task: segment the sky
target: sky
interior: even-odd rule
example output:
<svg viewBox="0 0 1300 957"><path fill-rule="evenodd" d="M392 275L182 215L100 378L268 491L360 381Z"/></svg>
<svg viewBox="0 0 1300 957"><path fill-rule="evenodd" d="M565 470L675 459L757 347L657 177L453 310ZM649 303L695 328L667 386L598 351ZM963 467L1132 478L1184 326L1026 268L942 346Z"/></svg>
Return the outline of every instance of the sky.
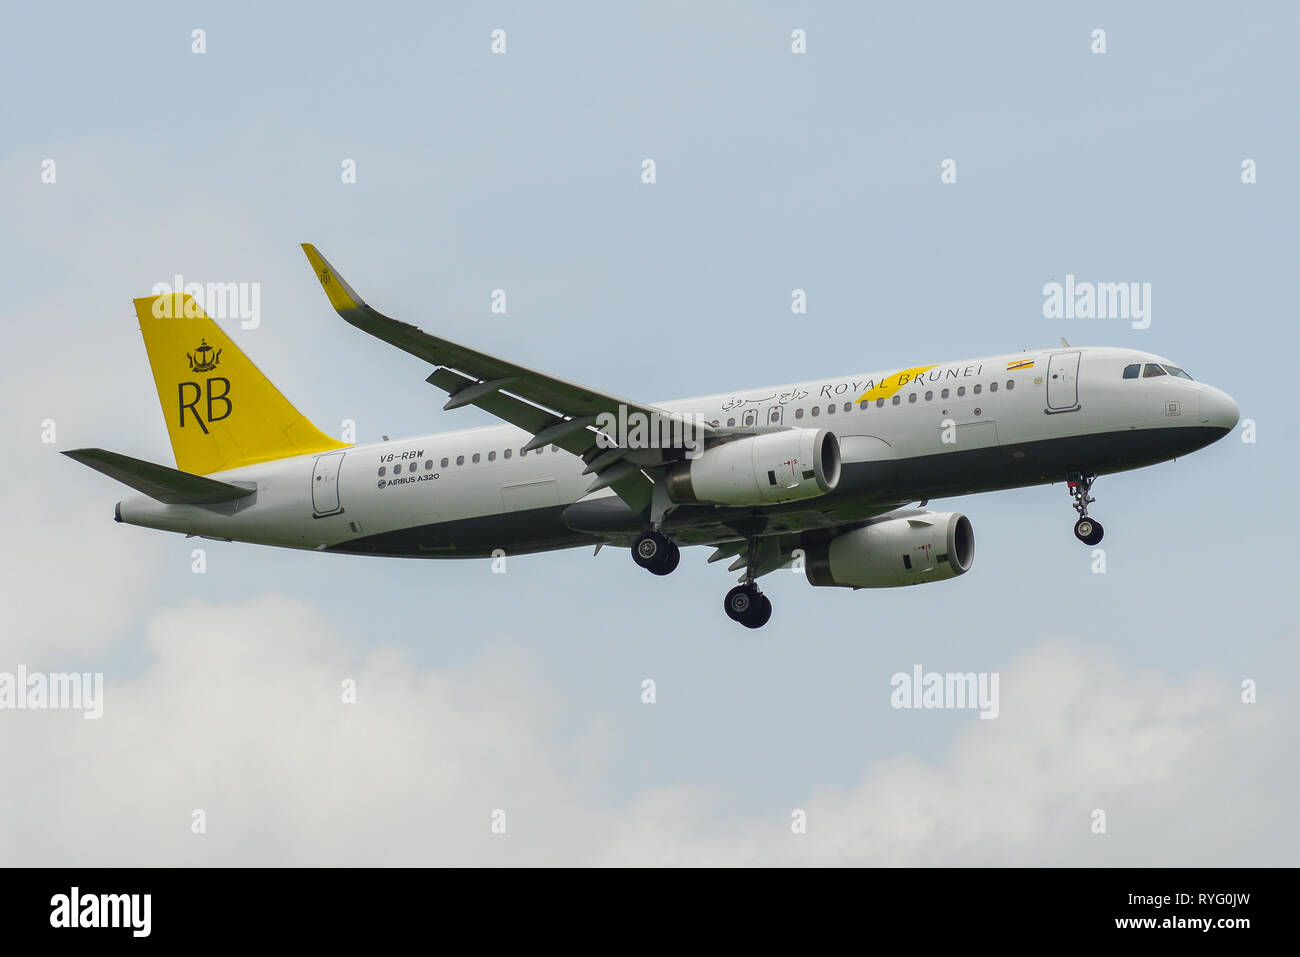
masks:
<svg viewBox="0 0 1300 957"><path fill-rule="evenodd" d="M1291 491L1300 434L1294 401L1298 8L1281 2L1191 11L1181 4L372 4L321 3L308 10L252 4L27 5L0 35L0 246L10 364L0 384L2 672L103 673L103 712L0 709L0 863L22 865L1297 865L1295 579L1300 537ZM1243 426L1193 456L1096 482L1106 571L1069 531L1075 517L1062 484L930 503L971 517L978 545L973 571L955 580L898 590L817 589L787 570L762 580L775 614L760 632L730 623L720 603L735 577L691 547L674 575L655 579L615 548L512 557L501 575L486 561L432 562L325 555L203 541L113 523L122 487L57 453L89 445L174 464L130 300L171 279L259 284L260 324L223 327L296 406L332 435L354 421L359 442L491 424L479 409L444 411L425 364L347 326L331 311L297 244L312 241L373 306L442 336L618 394L654 401L1056 345L1116 345L1162 354L1239 401ZM1044 317L1043 286L1065 279L1151 283L1152 323ZM999 675L1000 714L894 708L891 677L923 670ZM807 314L791 312L792 290L806 290Z"/></svg>

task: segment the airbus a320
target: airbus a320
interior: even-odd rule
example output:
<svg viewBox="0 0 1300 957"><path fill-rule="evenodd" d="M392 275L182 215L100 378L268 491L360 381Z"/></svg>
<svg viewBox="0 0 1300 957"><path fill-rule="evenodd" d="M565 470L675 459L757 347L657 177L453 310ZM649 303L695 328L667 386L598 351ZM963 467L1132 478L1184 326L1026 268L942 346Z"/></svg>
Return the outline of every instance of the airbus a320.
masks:
<svg viewBox="0 0 1300 957"><path fill-rule="evenodd" d="M302 246L334 310L353 326L432 365L427 383L449 395L443 409L477 406L505 424L364 445L348 444L328 436L297 411L190 296L180 293L136 299L135 306L176 460L176 469L93 447L64 453L139 492L116 504L116 521L207 538L340 553L413 558L481 558L595 545L627 547L636 565L659 577L677 568L682 546L707 546L741 578L723 600L727 616L750 629L765 625L773 611L757 580L778 569L801 564L810 585L874 589L934 582L964 574L972 567L976 538L966 515L925 509L930 500L1064 481L1077 515L1073 534L1087 546L1100 543L1104 530L1089 510L1097 477L1174 459L1213 443L1235 428L1240 411L1232 398L1162 357L1127 348L1062 347L880 371L654 403L634 401L556 377L427 333L373 310L310 244Z"/></svg>

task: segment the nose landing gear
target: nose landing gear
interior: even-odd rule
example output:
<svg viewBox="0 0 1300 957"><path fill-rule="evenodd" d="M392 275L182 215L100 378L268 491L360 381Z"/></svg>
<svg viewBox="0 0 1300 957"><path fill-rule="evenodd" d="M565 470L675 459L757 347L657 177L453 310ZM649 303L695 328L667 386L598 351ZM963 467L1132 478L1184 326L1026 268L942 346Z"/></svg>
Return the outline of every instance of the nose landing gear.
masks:
<svg viewBox="0 0 1300 957"><path fill-rule="evenodd" d="M1073 507L1079 515L1074 527L1074 534L1083 543L1090 546L1097 545L1103 539L1104 531L1101 523L1088 516L1088 505L1096 501L1090 494L1091 487L1097 476L1074 472L1067 477L1067 489L1074 500Z"/></svg>

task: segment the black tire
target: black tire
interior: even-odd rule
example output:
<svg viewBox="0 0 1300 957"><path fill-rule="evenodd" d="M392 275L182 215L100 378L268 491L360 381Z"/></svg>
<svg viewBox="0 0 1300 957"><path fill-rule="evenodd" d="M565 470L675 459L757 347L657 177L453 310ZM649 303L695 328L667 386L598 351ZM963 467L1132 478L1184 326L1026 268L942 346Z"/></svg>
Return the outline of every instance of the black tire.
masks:
<svg viewBox="0 0 1300 957"><path fill-rule="evenodd" d="M756 604L757 589L753 586L743 584L734 587L728 591L724 599L724 610L730 619L743 624Z"/></svg>
<svg viewBox="0 0 1300 957"><path fill-rule="evenodd" d="M751 614L748 619L742 622L747 628L756 629L763 627L770 619L772 612L772 603L766 595L759 594L757 602L751 606Z"/></svg>
<svg viewBox="0 0 1300 957"><path fill-rule="evenodd" d="M677 568L680 561L680 548L674 543L669 540L667 551L663 552L661 560L658 564L649 567L648 570L652 573L659 576L665 576L671 573Z"/></svg>
<svg viewBox="0 0 1300 957"><path fill-rule="evenodd" d="M1086 545L1093 546L1098 544L1102 541L1104 534L1104 530L1102 525L1094 520L1090 520L1093 527L1092 533L1088 538L1084 540Z"/></svg>
<svg viewBox="0 0 1300 957"><path fill-rule="evenodd" d="M672 543L668 538L658 531L649 530L638 536L631 549L634 560L640 567L652 570L665 561L665 556L671 549Z"/></svg>
<svg viewBox="0 0 1300 957"><path fill-rule="evenodd" d="M1093 535L1095 529L1100 527L1093 519L1086 517L1081 517L1076 523L1074 527L1074 534L1080 541L1086 544L1093 544L1089 540Z"/></svg>

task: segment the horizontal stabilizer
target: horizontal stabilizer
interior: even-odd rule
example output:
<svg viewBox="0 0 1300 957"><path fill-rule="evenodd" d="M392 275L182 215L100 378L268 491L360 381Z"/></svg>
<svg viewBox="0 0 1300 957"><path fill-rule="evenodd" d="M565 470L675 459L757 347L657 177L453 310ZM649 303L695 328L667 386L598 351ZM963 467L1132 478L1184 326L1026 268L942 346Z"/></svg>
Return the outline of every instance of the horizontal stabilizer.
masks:
<svg viewBox="0 0 1300 957"><path fill-rule="evenodd" d="M105 450L92 448L63 451L67 456L165 504L184 505L206 505L228 502L253 494L254 490L163 466Z"/></svg>

